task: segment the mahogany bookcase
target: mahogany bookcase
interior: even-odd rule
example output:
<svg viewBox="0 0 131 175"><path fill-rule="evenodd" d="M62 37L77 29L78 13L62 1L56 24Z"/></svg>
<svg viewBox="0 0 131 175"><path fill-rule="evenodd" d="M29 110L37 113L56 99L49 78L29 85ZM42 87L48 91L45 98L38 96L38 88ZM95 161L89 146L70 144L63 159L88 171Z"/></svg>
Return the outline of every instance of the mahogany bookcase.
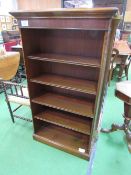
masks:
<svg viewBox="0 0 131 175"><path fill-rule="evenodd" d="M33 119L34 131L33 138L36 140L55 147L62 150L85 159L89 159L92 151L93 146L98 137L99 123L101 116L104 97L107 85L108 71L114 35L119 20L117 8L96 8L92 9L60 9L41 11L24 11L10 12L18 21L21 32L23 47L26 70L29 92Z"/></svg>

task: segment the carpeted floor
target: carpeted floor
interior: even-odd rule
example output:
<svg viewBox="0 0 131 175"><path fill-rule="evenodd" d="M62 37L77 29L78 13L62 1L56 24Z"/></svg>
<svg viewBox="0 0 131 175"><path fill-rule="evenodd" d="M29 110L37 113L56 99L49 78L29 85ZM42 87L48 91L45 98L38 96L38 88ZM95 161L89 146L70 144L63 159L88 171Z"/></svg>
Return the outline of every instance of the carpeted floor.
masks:
<svg viewBox="0 0 131 175"><path fill-rule="evenodd" d="M32 123L30 123L17 119L15 124L12 124L9 114L7 106L4 99L4 95L2 93L0 96L0 175L86 175L88 171L89 164L90 163L86 161L71 155L35 141L32 138L33 129L32 127ZM122 131L118 131L111 134L106 134L100 133L100 134L96 149L96 152L93 165L92 175L131 175L131 156L129 153L123 137L124 135ZM121 114L123 111L123 103L118 99L114 95L115 79L113 81L108 89L107 97L106 97L103 116L102 127L107 128L114 122L118 123L122 123L123 121ZM22 110L18 112L26 116L31 115L28 107L26 110ZM130 81L131 79L131 70L130 72Z"/></svg>
<svg viewBox="0 0 131 175"><path fill-rule="evenodd" d="M128 151L128 150L124 136L124 132L122 131L117 131L109 134L101 133L100 132L99 139L97 145L95 160L94 161L92 175L131 175L131 155ZM104 110L103 114L102 127L105 128L110 128L111 124L114 123L121 124L123 123L123 119L122 115L124 111L124 109L123 102L114 96L114 91L116 83L116 79L113 79L109 88L108 89L107 96L105 102ZM131 80L131 66L130 69L129 80ZM122 79L125 80L125 78Z"/></svg>

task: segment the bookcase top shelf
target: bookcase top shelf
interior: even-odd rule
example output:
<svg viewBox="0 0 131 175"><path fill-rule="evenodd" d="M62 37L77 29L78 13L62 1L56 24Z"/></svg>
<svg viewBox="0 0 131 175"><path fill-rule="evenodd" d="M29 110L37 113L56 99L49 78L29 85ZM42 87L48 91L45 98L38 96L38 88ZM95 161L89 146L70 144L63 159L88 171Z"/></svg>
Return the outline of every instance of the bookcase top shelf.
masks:
<svg viewBox="0 0 131 175"><path fill-rule="evenodd" d="M84 134L89 135L91 134L91 125L92 119L68 113L57 111L47 109L46 111L45 109L45 111L34 116L34 118L50 123L55 124L55 125L70 129Z"/></svg>
<svg viewBox="0 0 131 175"><path fill-rule="evenodd" d="M84 66L95 67L100 68L100 60L97 58L93 58L78 56L67 55L59 54L43 53L39 53L41 54L34 54L27 57L30 59L45 61L53 62L62 63L68 64L79 65Z"/></svg>

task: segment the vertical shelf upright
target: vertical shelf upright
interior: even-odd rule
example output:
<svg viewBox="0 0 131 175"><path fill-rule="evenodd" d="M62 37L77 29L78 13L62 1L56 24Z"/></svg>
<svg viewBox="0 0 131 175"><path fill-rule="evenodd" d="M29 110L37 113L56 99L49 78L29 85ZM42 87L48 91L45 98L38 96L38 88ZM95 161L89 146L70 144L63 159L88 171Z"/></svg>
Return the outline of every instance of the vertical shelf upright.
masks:
<svg viewBox="0 0 131 175"><path fill-rule="evenodd" d="M85 159L89 159L92 151L93 146L97 138L100 118L101 114L105 91L107 86L108 72L113 41L113 39L118 22L118 12L117 8L96 8L92 9L60 9L41 11L36 11L28 12L24 11L12 12L11 13L18 21L21 32L26 70L29 91L32 113L34 129L34 139Z"/></svg>

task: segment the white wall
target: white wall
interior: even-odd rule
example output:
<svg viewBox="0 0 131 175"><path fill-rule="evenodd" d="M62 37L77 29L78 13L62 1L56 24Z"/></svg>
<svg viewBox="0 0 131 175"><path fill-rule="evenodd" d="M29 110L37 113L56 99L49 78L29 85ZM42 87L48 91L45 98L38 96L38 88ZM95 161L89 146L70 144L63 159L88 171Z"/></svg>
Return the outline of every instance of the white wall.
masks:
<svg viewBox="0 0 131 175"><path fill-rule="evenodd" d="M8 14L8 12L17 10L17 0L0 0L0 15L4 15Z"/></svg>

